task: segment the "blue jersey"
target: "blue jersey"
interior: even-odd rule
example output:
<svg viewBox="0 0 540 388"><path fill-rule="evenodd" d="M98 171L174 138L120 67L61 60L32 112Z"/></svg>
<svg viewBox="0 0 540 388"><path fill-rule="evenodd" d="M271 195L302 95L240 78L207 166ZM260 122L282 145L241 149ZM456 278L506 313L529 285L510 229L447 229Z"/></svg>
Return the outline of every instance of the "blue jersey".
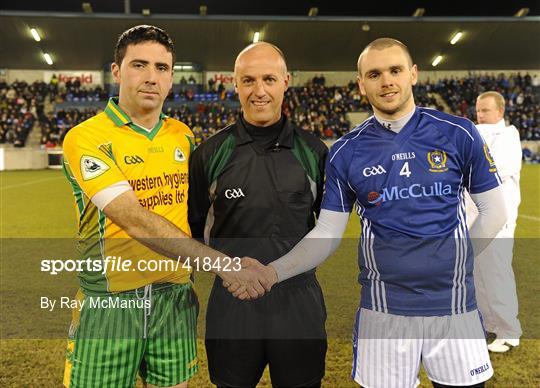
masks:
<svg viewBox="0 0 540 388"><path fill-rule="evenodd" d="M325 191L322 208L340 212L350 212L355 203L361 218L362 228L358 252L360 272L359 281L362 286L361 307L398 315L427 316L459 314L476 308L473 279L473 255L466 224L464 198L465 189L474 194L493 189L501 183L488 149L473 123L466 119L425 108L417 108L412 117L398 134L385 128L372 116L334 144L327 159Z"/></svg>

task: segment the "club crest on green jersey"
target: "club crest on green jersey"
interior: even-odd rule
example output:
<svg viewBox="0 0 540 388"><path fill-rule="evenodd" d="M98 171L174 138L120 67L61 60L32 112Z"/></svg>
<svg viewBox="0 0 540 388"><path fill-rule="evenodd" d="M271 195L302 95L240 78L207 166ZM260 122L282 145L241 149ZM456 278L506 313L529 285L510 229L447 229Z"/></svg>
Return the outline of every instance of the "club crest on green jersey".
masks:
<svg viewBox="0 0 540 388"><path fill-rule="evenodd" d="M174 151L174 160L179 163L183 163L187 161L187 159L183 151L178 147L176 147Z"/></svg>
<svg viewBox="0 0 540 388"><path fill-rule="evenodd" d="M81 157L80 168L81 174L84 180L90 180L95 178L101 175L106 172L110 168L105 162L100 159L96 157L84 155Z"/></svg>

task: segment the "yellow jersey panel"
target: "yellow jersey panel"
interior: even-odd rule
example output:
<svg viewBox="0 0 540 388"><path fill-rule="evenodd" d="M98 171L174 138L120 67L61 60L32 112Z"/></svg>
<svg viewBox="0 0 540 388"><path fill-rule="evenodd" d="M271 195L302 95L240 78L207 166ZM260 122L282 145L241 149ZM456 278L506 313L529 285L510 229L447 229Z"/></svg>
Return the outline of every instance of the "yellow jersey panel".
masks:
<svg viewBox="0 0 540 388"><path fill-rule="evenodd" d="M137 197L141 206L164 217L190 236L190 231L187 216L188 176L188 162L193 146L193 134L185 124L162 115L157 125L151 131L135 125L111 98L105 111L78 125L68 132L64 141L64 170L73 189L79 216L79 249L83 258L89 257L99 263L79 273L82 290L95 293L125 291L160 282L185 283L190 281L190 271L180 265L172 265L178 258L164 258L128 236L126 232L110 220L91 202L91 198L102 190L122 181L127 181ZM132 265L122 267L119 262L127 263L128 259ZM163 261L169 261L168 265L163 265Z"/></svg>

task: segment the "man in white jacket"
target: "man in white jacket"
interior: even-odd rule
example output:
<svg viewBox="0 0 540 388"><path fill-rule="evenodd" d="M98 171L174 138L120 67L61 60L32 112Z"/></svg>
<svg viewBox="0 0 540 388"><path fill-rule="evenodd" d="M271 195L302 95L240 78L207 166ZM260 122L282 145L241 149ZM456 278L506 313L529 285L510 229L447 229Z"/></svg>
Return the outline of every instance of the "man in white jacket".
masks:
<svg viewBox="0 0 540 388"><path fill-rule="evenodd" d="M503 96L495 91L489 91L479 95L476 104L477 119L478 123L477 128L486 141L503 183L503 189L508 216L507 222L487 248L475 258L474 278L478 307L483 317L485 329L489 332L496 333L497 339L487 346L491 352L507 352L511 346L518 346L522 332L520 323L517 317L518 311L518 303L514 275L512 267L513 241L520 201L520 188L519 184L522 154L519 133L514 126L506 126L504 119L505 103Z"/></svg>

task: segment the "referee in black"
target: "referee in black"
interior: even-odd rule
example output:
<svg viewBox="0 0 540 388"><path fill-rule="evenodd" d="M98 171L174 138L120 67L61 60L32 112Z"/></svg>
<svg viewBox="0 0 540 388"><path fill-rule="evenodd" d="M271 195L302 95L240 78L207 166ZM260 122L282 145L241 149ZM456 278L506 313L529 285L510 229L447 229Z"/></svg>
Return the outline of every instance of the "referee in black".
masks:
<svg viewBox="0 0 540 388"><path fill-rule="evenodd" d="M207 244L232 256L257 258L265 266L285 254L313 228L321 203L327 147L313 135L294 126L282 112L283 100L290 78L282 51L271 43L259 42L246 47L237 57L234 70L235 88L240 100L242 112L237 122L223 129L198 147L190 157L189 192L189 221L193 237L204 239ZM242 301L232 296L216 277L210 297L206 317L206 348L211 381L219 387L256 387L265 368L268 364L273 387L320 387L324 375L327 344L325 327L326 311L320 286L313 270L275 285L269 293L253 301Z"/></svg>

